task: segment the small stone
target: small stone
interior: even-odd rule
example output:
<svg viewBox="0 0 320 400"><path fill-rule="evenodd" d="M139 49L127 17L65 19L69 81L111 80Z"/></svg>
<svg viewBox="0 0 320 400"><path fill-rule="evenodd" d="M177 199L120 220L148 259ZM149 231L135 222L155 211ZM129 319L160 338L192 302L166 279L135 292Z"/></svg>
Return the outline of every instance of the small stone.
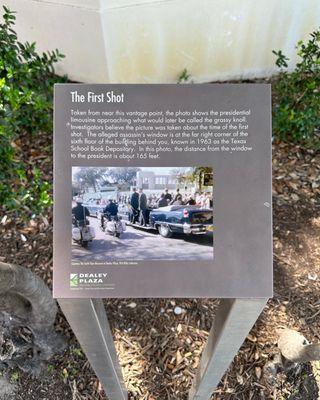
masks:
<svg viewBox="0 0 320 400"><path fill-rule="evenodd" d="M318 277L319 276L315 273L308 273L308 279L314 281L316 281Z"/></svg>
<svg viewBox="0 0 320 400"><path fill-rule="evenodd" d="M177 307L174 308L174 313L177 315L181 315L183 311L182 308L177 306Z"/></svg>
<svg viewBox="0 0 320 400"><path fill-rule="evenodd" d="M260 380L262 375L262 371L260 367L255 367L255 374L258 380Z"/></svg>

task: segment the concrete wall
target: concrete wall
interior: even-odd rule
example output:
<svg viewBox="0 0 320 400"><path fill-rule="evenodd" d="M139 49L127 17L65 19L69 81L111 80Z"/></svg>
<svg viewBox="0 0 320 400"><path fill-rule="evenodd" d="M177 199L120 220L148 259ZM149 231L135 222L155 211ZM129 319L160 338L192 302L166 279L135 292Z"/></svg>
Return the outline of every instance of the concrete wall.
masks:
<svg viewBox="0 0 320 400"><path fill-rule="evenodd" d="M58 73L68 73L70 79L83 82L140 83L167 83L176 82L181 71L186 67L195 82L269 76L275 71L272 49L282 49L292 60L293 66L295 52L294 47L298 40L307 38L310 32L320 26L320 0L136 0L0 0L17 13L17 30L21 40L36 41L40 50L59 48L66 56L57 69Z"/></svg>

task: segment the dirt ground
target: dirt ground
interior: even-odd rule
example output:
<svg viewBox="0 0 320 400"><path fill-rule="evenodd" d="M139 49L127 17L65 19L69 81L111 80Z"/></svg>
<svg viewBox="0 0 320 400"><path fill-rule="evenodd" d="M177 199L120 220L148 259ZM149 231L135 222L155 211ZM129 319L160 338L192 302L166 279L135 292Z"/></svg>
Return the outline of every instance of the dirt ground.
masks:
<svg viewBox="0 0 320 400"><path fill-rule="evenodd" d="M270 300L211 399L239 400L262 399L314 400L320 398L320 362L308 363L293 369L288 373L280 372L273 382L267 379L267 364L277 352L278 329L285 327L293 328L305 335L310 342L320 341L320 154L291 145L275 144L273 157L274 189L274 262L275 284L274 298ZM218 300L174 299L107 300L106 304L124 376L131 400L185 400L201 356L214 316ZM5 370L2 375L12 382L14 393L5 395L5 400L92 400L105 400L106 396L62 315L58 315L56 328L68 338L68 348L64 353L52 359L41 377L33 378L19 371ZM52 216L50 212L44 216L24 222L12 214L0 215L0 260L20 264L35 271L51 286L52 280ZM25 149L26 158L30 164L38 164L46 173L47 179L51 179L51 147L41 137L36 144ZM180 316L173 313L176 306L183 308ZM37 153L40 148L47 148L47 156Z"/></svg>

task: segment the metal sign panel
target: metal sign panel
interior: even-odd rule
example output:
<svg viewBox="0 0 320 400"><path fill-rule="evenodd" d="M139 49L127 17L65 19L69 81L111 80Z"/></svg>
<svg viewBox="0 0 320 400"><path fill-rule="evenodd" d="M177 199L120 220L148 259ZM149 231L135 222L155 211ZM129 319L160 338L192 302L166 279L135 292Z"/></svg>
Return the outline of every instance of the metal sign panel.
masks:
<svg viewBox="0 0 320 400"><path fill-rule="evenodd" d="M148 297L177 297L266 298L272 296L271 128L271 103L270 86L262 84L103 85L63 84L55 86L54 167L54 296L59 298Z"/></svg>

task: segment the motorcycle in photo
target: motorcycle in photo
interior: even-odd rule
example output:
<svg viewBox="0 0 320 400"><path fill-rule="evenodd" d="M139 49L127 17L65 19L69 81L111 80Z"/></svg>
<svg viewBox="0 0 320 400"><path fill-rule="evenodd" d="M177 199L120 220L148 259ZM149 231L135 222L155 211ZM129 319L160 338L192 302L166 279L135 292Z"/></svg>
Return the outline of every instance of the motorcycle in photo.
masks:
<svg viewBox="0 0 320 400"><path fill-rule="evenodd" d="M73 216L72 223L73 224L72 231L72 239L83 247L85 248L89 245L87 244L92 241L95 237L95 233L94 228L89 226L90 223L88 219L82 220L84 221L79 221L74 217Z"/></svg>
<svg viewBox="0 0 320 400"><path fill-rule="evenodd" d="M101 214L101 224L100 226L103 232L105 232L112 236L119 238L124 231L126 230L126 226L125 221L122 220L122 218L116 215L111 215L107 213L103 213L105 214Z"/></svg>

